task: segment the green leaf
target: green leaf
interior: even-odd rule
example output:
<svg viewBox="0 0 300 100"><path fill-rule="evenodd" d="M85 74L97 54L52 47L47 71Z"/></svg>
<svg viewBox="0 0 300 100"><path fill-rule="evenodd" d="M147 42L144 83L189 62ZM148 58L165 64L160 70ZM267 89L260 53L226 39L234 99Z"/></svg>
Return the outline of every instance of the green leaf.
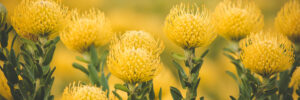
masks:
<svg viewBox="0 0 300 100"><path fill-rule="evenodd" d="M173 59L173 63L177 69L178 69L181 74L182 74L183 78L187 78L186 74L185 73L180 64L179 64L175 61Z"/></svg>
<svg viewBox="0 0 300 100"><path fill-rule="evenodd" d="M204 100L204 99L203 95L201 98L200 96L200 100Z"/></svg>
<svg viewBox="0 0 300 100"><path fill-rule="evenodd" d="M202 61L201 63L196 64L196 66L192 68L191 73L194 73L199 72L200 69L202 65Z"/></svg>
<svg viewBox="0 0 300 100"><path fill-rule="evenodd" d="M232 60L236 60L232 55L225 53L223 54Z"/></svg>
<svg viewBox="0 0 300 100"><path fill-rule="evenodd" d="M121 96L115 91L112 91L113 94L120 100L122 100Z"/></svg>
<svg viewBox="0 0 300 100"><path fill-rule="evenodd" d="M227 74L233 78L237 83L238 81L238 80L235 74L229 71L226 71L226 75Z"/></svg>
<svg viewBox="0 0 300 100"><path fill-rule="evenodd" d="M276 93L278 89L276 88L273 89L265 91L265 94L263 94L267 97L268 96Z"/></svg>
<svg viewBox="0 0 300 100"><path fill-rule="evenodd" d="M159 100L162 100L162 88L160 88L159 93Z"/></svg>
<svg viewBox="0 0 300 100"><path fill-rule="evenodd" d="M114 88L115 86L115 89L121 90L125 92L129 93L129 89L125 86L120 84L115 84Z"/></svg>
<svg viewBox="0 0 300 100"><path fill-rule="evenodd" d="M186 59L183 55L175 53L172 53L171 55L172 57L177 59L180 60L185 60Z"/></svg>
<svg viewBox="0 0 300 100"><path fill-rule="evenodd" d="M2 32L0 33L1 37L1 40L0 38L1 45L3 48L7 47L8 43L8 33L10 32Z"/></svg>
<svg viewBox="0 0 300 100"><path fill-rule="evenodd" d="M105 76L103 71L102 73L101 71L101 79L100 77L101 82L100 80L102 86L103 86L102 90L104 91L108 90L109 92L109 88L108 81Z"/></svg>
<svg viewBox="0 0 300 100"><path fill-rule="evenodd" d="M236 53L232 50L228 48L224 48L223 50L233 54L234 54Z"/></svg>
<svg viewBox="0 0 300 100"><path fill-rule="evenodd" d="M100 67L101 70L99 71L102 72L104 71L104 67L106 63L106 60L108 53L107 49L106 52L105 50L101 56L100 60L101 64L100 62L101 66L100 65L101 69Z"/></svg>
<svg viewBox="0 0 300 100"><path fill-rule="evenodd" d="M12 84L14 84L18 83L18 76L16 72L11 64L4 64L3 68L4 72L5 75L7 80Z"/></svg>
<svg viewBox="0 0 300 100"><path fill-rule="evenodd" d="M99 62L98 55L96 49L94 45L91 45L90 50L90 55L91 59L90 57L91 61L91 62L98 72L100 67Z"/></svg>
<svg viewBox="0 0 300 100"><path fill-rule="evenodd" d="M179 70L178 71L179 77L182 88L186 89L184 88L186 88L185 80L187 80L183 78L183 76Z"/></svg>
<svg viewBox="0 0 300 100"><path fill-rule="evenodd" d="M180 91L176 88L171 86L170 89L171 94L173 98L173 100L182 100L183 98L183 96L182 96Z"/></svg>
<svg viewBox="0 0 300 100"><path fill-rule="evenodd" d="M76 56L76 60L86 63L89 63L90 61L86 59L79 56Z"/></svg>
<svg viewBox="0 0 300 100"><path fill-rule="evenodd" d="M1 49L0 52L0 60L5 61L7 61L7 59Z"/></svg>
<svg viewBox="0 0 300 100"><path fill-rule="evenodd" d="M87 75L89 75L89 73L87 69L83 66L77 63L73 63L72 66L77 69L81 70L83 72Z"/></svg>
<svg viewBox="0 0 300 100"><path fill-rule="evenodd" d="M43 61L43 65L49 65L53 57L56 46L54 44L53 46L49 46L51 47L46 51L45 57Z"/></svg>
<svg viewBox="0 0 300 100"><path fill-rule="evenodd" d="M90 80L92 83L93 84L97 86L101 86L97 72L94 66L92 65L88 65L89 75Z"/></svg>
<svg viewBox="0 0 300 100"><path fill-rule="evenodd" d="M204 58L209 52L209 49L207 50L202 54L200 58Z"/></svg>
<svg viewBox="0 0 300 100"><path fill-rule="evenodd" d="M17 58L13 49L11 49L9 54L8 58L11 63L13 68L16 67L18 62L17 63Z"/></svg>

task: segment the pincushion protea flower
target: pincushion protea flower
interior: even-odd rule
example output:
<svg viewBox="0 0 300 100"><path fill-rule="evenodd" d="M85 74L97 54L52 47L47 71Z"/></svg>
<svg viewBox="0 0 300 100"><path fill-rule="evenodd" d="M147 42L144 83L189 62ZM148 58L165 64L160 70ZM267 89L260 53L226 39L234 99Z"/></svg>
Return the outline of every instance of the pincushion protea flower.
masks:
<svg viewBox="0 0 300 100"><path fill-rule="evenodd" d="M153 77L157 75L161 66L160 57L161 51L162 53L163 48L159 42L158 42L146 32L138 31L130 31L123 34L120 38L116 37L115 37L111 44L110 49L110 51L107 60L107 65L111 73L124 81L128 83L136 83L145 82L150 80L154 78Z"/></svg>
<svg viewBox="0 0 300 100"><path fill-rule="evenodd" d="M294 61L294 56L293 51L294 53L294 47L292 43L288 40L288 38L282 35L277 33L265 32L260 32L256 34L252 34L240 43L240 46L242 50L241 53L241 59L244 66L254 72L263 76L270 76L273 74L289 69L292 65Z"/></svg>
<svg viewBox="0 0 300 100"><path fill-rule="evenodd" d="M75 51L82 52L86 51L91 45L99 46L104 45L109 41L112 35L112 33L111 28L109 23L105 17L103 12L100 11L95 9L92 9L82 14L78 14L78 12L73 10L73 14L71 19L63 32L60 34L62 42L70 49Z"/></svg>
<svg viewBox="0 0 300 100"><path fill-rule="evenodd" d="M285 4L281 9L277 15L277 17L275 19L275 26L278 31L288 36L289 39L296 42L300 42L300 1L298 0L291 0Z"/></svg>
<svg viewBox="0 0 300 100"><path fill-rule="evenodd" d="M200 47L209 45L216 37L217 36L214 30L213 26L211 22L210 15L208 14L208 10L204 7L200 8L196 6L188 5L184 4L180 4L172 8L169 14L166 18L164 30L167 35L172 41L178 45L183 48L188 48L186 49Z"/></svg>
<svg viewBox="0 0 300 100"><path fill-rule="evenodd" d="M98 87L89 85L83 85L79 83L81 82L77 83L73 82L75 83L70 84L69 86L65 88L62 96L62 100L108 100L107 96L106 98L106 93L102 91L102 89Z"/></svg>
<svg viewBox="0 0 300 100"><path fill-rule="evenodd" d="M47 36L52 34L56 34L62 27L64 23L67 13L67 9L62 7L57 1L53 0L22 0L22 1L15 9L11 17L11 23L14 28L19 35L26 38L33 40L36 40L38 36Z"/></svg>
<svg viewBox="0 0 300 100"><path fill-rule="evenodd" d="M225 0L219 4L216 8L214 14L213 12L214 20L216 25L216 29L217 33L229 40L234 40L238 41L243 38L250 34L252 32L256 32L260 31L263 27L264 26L263 17L260 10L255 4L253 1L243 0Z"/></svg>
<svg viewBox="0 0 300 100"><path fill-rule="evenodd" d="M13 99L12 98L11 94L9 93L11 93L10 90L10 89L7 83L7 80L4 75L2 71L0 71L0 96L6 97L4 98L9 100Z"/></svg>

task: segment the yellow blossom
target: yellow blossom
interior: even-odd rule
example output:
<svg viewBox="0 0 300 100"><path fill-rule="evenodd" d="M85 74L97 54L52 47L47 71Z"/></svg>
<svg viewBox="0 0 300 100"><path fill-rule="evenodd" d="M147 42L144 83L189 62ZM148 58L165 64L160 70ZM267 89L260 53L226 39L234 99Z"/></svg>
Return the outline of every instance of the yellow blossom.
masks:
<svg viewBox="0 0 300 100"><path fill-rule="evenodd" d="M107 96L106 98L106 93L102 91L102 89L98 87L89 85L83 85L79 82L80 83L75 83L75 82L69 85L69 86L65 88L62 96L62 100L108 100Z"/></svg>
<svg viewBox="0 0 300 100"><path fill-rule="evenodd" d="M275 19L275 26L278 31L288 36L289 39L295 42L300 42L300 4L299 0L291 0L283 6L277 15L277 17Z"/></svg>
<svg viewBox="0 0 300 100"><path fill-rule="evenodd" d="M10 93L11 93L10 90L10 89L7 83L7 80L2 71L0 71L0 96L2 96L9 100L12 100L12 97Z"/></svg>
<svg viewBox="0 0 300 100"><path fill-rule="evenodd" d="M92 9L82 14L78 14L77 10L73 12L72 18L69 22L64 31L60 34L62 42L66 45L65 46L72 50L78 51L79 52L83 52L87 50L91 45L100 46L105 45L110 39L112 35L112 33L110 25L106 18L105 19L104 13L99 10L95 9Z"/></svg>
<svg viewBox="0 0 300 100"><path fill-rule="evenodd" d="M251 35L241 42L241 50L242 48L241 55L241 59L244 66L254 72L263 76L270 76L273 74L289 69L292 65L294 61L294 56L293 51L294 53L294 47L292 43L288 40L288 38L282 35L277 33L267 32L260 32L255 34L251 34Z"/></svg>
<svg viewBox="0 0 300 100"><path fill-rule="evenodd" d="M157 75L161 66L160 58L159 54L160 55L163 49L161 45L163 45L162 44L154 40L148 33L140 31L129 31L122 35L120 38L116 37L115 38L112 42L110 47L110 51L107 60L107 65L111 73L126 82L131 83L136 83L145 82L150 80L154 78L153 77Z"/></svg>
<svg viewBox="0 0 300 100"><path fill-rule="evenodd" d="M175 43L181 47L184 48L193 48L205 46L209 45L216 37L217 36L215 32L214 33L214 28L211 22L211 19L207 9L204 7L201 8L201 11L199 7L190 5L180 4L172 8L169 14L166 18L164 30L168 37L170 39Z"/></svg>
<svg viewBox="0 0 300 100"><path fill-rule="evenodd" d="M214 13L213 14L217 33L226 38L226 39L238 41L250 34L252 32L256 32L260 31L263 27L264 26L263 17L259 8L257 7L253 1L243 0L225 0L219 4L216 8Z"/></svg>
<svg viewBox="0 0 300 100"><path fill-rule="evenodd" d="M62 7L61 4L56 1L52 0L22 0L22 1L15 9L11 17L11 23L14 28L19 35L26 38L33 40L36 40L38 36L46 36L59 33L58 32L62 27L66 18L65 18L67 14L67 9Z"/></svg>

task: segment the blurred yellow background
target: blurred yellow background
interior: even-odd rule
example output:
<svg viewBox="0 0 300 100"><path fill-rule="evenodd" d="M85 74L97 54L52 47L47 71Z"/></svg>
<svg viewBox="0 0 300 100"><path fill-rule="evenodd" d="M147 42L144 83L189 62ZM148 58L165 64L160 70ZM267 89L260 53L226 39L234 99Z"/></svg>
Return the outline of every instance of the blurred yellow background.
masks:
<svg viewBox="0 0 300 100"><path fill-rule="evenodd" d="M203 4L212 11L221 0L149 0L62 0L63 4L71 9L76 8L83 10L86 10L92 8L98 8L105 12L106 16L111 20L114 32L121 33L128 30L143 30L152 33L157 38L161 39L165 43L166 48L161 57L164 64L164 67L161 72L154 80L154 87L157 94L161 86L163 90L163 100L168 100L172 99L169 90L170 85L179 88L182 92L184 91L181 87L179 83L177 72L171 62L173 58L171 56L172 52L180 53L183 54L183 50L170 41L163 32L163 27L165 18L169 12L169 11L172 6L181 2L195 2L198 4ZM229 43L221 37L218 37L210 47L197 49L198 56L206 49L211 49L210 55L206 57L205 62L201 70L200 75L201 79L199 89L198 96L204 96L206 100L230 100L229 96L238 97L238 88L236 83L224 72L228 70L235 72L235 68L226 57L222 56L222 48L229 46ZM55 95L55 99L59 99L64 88L70 83L74 81L88 81L87 77L81 72L72 67L72 63L76 62L75 57L81 54L69 50L61 43L59 43L52 62L52 66L56 66L54 86L51 92ZM261 9L264 15L265 25L265 30L273 27L274 18L282 6L287 0L254 0ZM22 0L0 0L0 1L7 9L9 14L13 11L14 7ZM109 79L110 89L113 89L113 83L122 83L122 81L113 76ZM106 47L99 48L99 52L100 52L108 48Z"/></svg>

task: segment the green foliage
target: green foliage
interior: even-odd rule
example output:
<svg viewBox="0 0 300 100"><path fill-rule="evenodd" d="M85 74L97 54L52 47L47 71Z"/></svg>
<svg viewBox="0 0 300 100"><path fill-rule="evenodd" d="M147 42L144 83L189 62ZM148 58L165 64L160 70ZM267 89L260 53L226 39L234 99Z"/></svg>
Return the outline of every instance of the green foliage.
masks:
<svg viewBox="0 0 300 100"><path fill-rule="evenodd" d="M93 45L89 48L89 52L87 53L88 59L81 57L76 57L77 60L87 64L89 66L85 67L82 65L77 63L73 63L72 66L77 69L84 73L88 76L90 81L92 84L102 88L103 91L108 91L107 94L108 98L109 96L109 86L108 81L110 74L111 73L109 73L105 75L104 71L104 67L106 62L106 57L108 53L107 51L103 52L101 56L102 57L98 57L97 49L96 49L94 45ZM116 92L114 93L113 91L113 94L116 94Z"/></svg>
<svg viewBox="0 0 300 100"><path fill-rule="evenodd" d="M127 93L128 97L128 100L155 100L155 96L156 98L154 91L153 84L152 79L151 81L145 82L138 84L127 83L123 84L115 84L114 88L116 89L113 92L114 95L120 99L118 100L122 100L121 96L120 98L119 96L120 96L117 92L117 90L120 90ZM162 91L160 88L159 97L158 95L159 100L161 100Z"/></svg>
<svg viewBox="0 0 300 100"><path fill-rule="evenodd" d="M182 88L186 89L187 88L186 98L184 99L189 100L195 100L197 97L197 90L200 80L200 78L198 78L201 67L203 63L203 58L208 54L209 50L207 50L199 57L195 57L195 50L194 48L192 49L186 49L185 52L185 57L181 56L179 56L179 54L173 55L174 58L181 60L184 58L186 67L189 68L189 75L186 74L181 65L174 60L173 61L174 66L175 66L178 71L178 73L180 81ZM183 98L179 90L174 87L171 87L170 89L172 96L174 100L179 100L183 99Z"/></svg>
<svg viewBox="0 0 300 100"><path fill-rule="evenodd" d="M1 40L1 44L2 46L0 54L1 60L4 61L3 67L1 69L7 79L11 92L12 96L17 100L53 100L54 96L50 92L54 81L53 72L55 71L55 67L51 69L49 65L53 57L57 41L59 41L58 37L53 40L47 40L47 42L51 42L46 47L44 41L35 41L35 42L21 38L20 39L23 43L20 48L21 49L20 53L16 53L12 47L8 50L6 41ZM17 35L12 40L11 44L13 47ZM2 36L1 38L3 38L3 34ZM7 38L9 37L4 37Z"/></svg>

